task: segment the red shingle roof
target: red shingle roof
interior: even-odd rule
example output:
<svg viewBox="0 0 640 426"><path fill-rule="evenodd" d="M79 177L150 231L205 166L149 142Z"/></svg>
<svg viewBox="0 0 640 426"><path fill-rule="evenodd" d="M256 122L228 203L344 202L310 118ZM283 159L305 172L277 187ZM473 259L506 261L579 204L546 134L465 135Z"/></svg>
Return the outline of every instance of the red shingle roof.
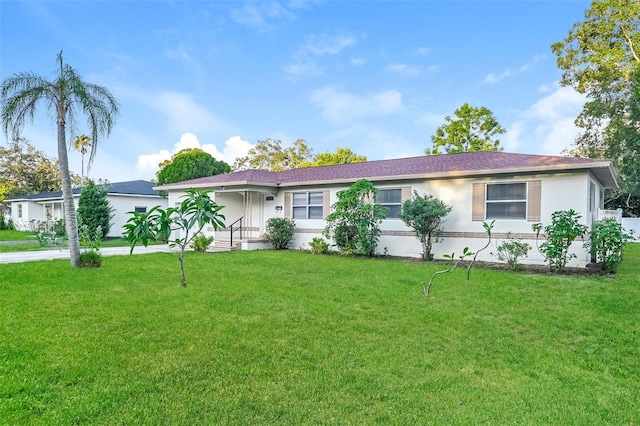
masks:
<svg viewBox="0 0 640 426"><path fill-rule="evenodd" d="M477 152L414 157L298 169L275 172L256 170L248 170L202 178L173 184L164 185L158 188L164 190L226 185L286 186L308 184L350 182L364 178L374 181L414 178L429 178L478 175L492 175L505 173L576 170L591 170L602 182L605 186L617 186L609 161L583 158L482 151Z"/></svg>

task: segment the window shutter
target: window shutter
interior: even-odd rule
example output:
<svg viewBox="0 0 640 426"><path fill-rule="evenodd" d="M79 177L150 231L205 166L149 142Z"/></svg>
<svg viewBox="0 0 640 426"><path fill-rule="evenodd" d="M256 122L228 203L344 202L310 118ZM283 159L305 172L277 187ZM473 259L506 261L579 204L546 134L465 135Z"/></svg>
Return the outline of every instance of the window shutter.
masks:
<svg viewBox="0 0 640 426"><path fill-rule="evenodd" d="M483 221L485 218L485 183L474 183L472 193L472 221Z"/></svg>
<svg viewBox="0 0 640 426"><path fill-rule="evenodd" d="M402 197L401 202L403 203L406 201L411 200L412 196L411 187L409 186L405 187L402 187Z"/></svg>
<svg viewBox="0 0 640 426"><path fill-rule="evenodd" d="M535 181L528 181L527 212L527 220L530 222L539 222L541 219L541 180Z"/></svg>
<svg viewBox="0 0 640 426"><path fill-rule="evenodd" d="M291 192L285 192L284 195L284 217L286 218L290 218L291 216Z"/></svg>
<svg viewBox="0 0 640 426"><path fill-rule="evenodd" d="M330 211L330 192L329 190L325 190L324 192L323 190L323 219L325 219L329 213Z"/></svg>

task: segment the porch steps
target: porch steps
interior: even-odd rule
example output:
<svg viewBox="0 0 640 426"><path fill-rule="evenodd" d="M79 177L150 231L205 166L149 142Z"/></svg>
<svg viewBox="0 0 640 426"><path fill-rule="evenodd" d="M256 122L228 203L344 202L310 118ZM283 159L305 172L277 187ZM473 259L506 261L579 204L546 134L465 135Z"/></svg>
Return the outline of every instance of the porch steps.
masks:
<svg viewBox="0 0 640 426"><path fill-rule="evenodd" d="M234 240L232 246L229 239L223 239L217 238L214 242L207 250L207 252L225 252L230 251L241 250L242 240Z"/></svg>

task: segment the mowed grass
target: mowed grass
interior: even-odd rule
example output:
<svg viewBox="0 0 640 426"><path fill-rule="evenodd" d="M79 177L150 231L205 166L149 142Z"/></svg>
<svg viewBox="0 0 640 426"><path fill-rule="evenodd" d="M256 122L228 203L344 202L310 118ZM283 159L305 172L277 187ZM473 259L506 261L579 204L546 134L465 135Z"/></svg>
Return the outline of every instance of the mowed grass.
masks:
<svg viewBox="0 0 640 426"><path fill-rule="evenodd" d="M187 288L180 288L177 255L169 253L104 258L101 269L70 269L67 260L0 265L0 424L151 424L528 424L533 425L638 424L640 420L640 244L629 245L617 278L532 275L475 269L468 283L462 270L436 277L431 298L425 298L420 283L439 267L388 259L362 259L276 251L186 254Z"/></svg>
<svg viewBox="0 0 640 426"><path fill-rule="evenodd" d="M11 241L11 244L0 244L0 253L28 251L34 251L51 250L64 249L68 248L68 243L66 239L59 239L55 245L42 245L37 241L36 236L32 233L32 241L29 241L29 238L18 238L14 239L6 238L4 241ZM129 247L130 245L126 239L122 238L109 238L101 241L100 246L104 248L107 247ZM149 245L162 244L167 244L164 242L159 242L151 241ZM81 249L85 249L87 245L81 245ZM11 233L16 231L7 231ZM20 241L24 241L24 243L20 243ZM0 239L2 235L0 232Z"/></svg>
<svg viewBox="0 0 640 426"><path fill-rule="evenodd" d="M36 234L32 232L27 232L12 230L0 230L0 241L11 241L36 240Z"/></svg>

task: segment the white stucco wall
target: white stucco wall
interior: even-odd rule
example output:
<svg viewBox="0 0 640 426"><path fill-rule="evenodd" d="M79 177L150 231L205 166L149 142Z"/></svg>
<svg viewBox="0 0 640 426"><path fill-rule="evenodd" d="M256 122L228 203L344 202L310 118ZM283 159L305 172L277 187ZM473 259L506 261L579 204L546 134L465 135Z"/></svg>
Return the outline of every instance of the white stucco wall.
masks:
<svg viewBox="0 0 640 426"><path fill-rule="evenodd" d="M143 207L148 211L155 206L160 206L165 210L167 207L167 199L159 197L145 196L125 194L109 194L107 198L113 210L114 215L110 222L111 224L107 237L117 238L122 237L124 223L125 224L131 216L130 212L135 211L135 207Z"/></svg>
<svg viewBox="0 0 640 426"><path fill-rule="evenodd" d="M582 218L581 223L590 226L592 218L589 200L589 182L596 183L596 209L600 204L601 184L586 172L573 173L540 174L534 175L506 175L490 177L402 181L390 183L384 182L373 182L380 189L404 188L409 187L421 194L431 194L453 207L451 213L446 217L442 226L445 236L442 241L434 244L432 249L436 258L443 258L444 254L461 253L466 246L474 252L486 245L487 239L483 222L472 220L473 183L510 183L536 181L541 181L540 200L540 221L544 226L551 224L551 216L554 211L574 209ZM260 231L244 235L254 238L258 237L264 232L264 225L269 218L290 216L291 212L285 212L285 192L329 191L329 206L337 202L337 192L348 187L349 183L343 185L282 187L269 193L254 191L251 195L252 210L244 226ZM408 227L399 219L387 219L380 225L383 232L378 245L378 252L395 256L420 257L422 249L421 244ZM507 233L516 234L532 247L524 263L544 263L543 256L537 251L532 224L536 222L520 219L501 219L495 221L493 230L494 238L491 245L479 255L478 260L496 261L496 247ZM226 217L227 226L241 216L247 217L244 201L245 191L212 193L212 197L221 205L226 207L221 211ZM315 237L321 237L326 224L324 220L296 219L296 232L292 248L307 248L310 241ZM589 255L583 247L583 241L573 243L571 250L578 256L568 266L583 267L589 260ZM174 206L184 192L170 192L168 206ZM274 196L273 200L265 200L269 194Z"/></svg>
<svg viewBox="0 0 640 426"><path fill-rule="evenodd" d="M466 246L473 252L485 246L488 241L482 221L472 221L472 183L511 183L538 180L542 181L541 196L541 223L547 225L551 223L551 216L554 211L572 209L582 216L581 223L590 225L589 200L589 188L590 176L586 173L572 174L509 176L490 178L431 180L387 184L375 183L379 189L399 188L409 186L420 194L431 194L453 207L451 213L445 218L442 228L444 232L470 233L473 237L445 237L440 243L435 243L432 250L436 258L443 258L444 254L461 253ZM378 245L378 252L396 256L419 257L423 248L416 236L402 235L387 235L394 231L407 233L412 231L399 219L387 219L380 225L383 232ZM296 234L293 245L297 247L305 248L313 238L318 236L326 224L322 220L296 220L296 227L306 231ZM494 222L493 234L520 234L533 238L532 222L522 219L515 220L501 219ZM573 243L572 250L577 256L568 266L583 267L589 260L589 255L583 248L583 241ZM532 247L524 263L544 263L544 258L536 248L536 243L534 239L524 239ZM479 254L478 260L496 261L495 252L501 239L494 239L490 246ZM346 187L331 187L331 205L337 200L336 192ZM284 204L284 189L278 196L278 201ZM596 192L599 197L600 184ZM300 188L301 192L310 188ZM313 229L319 233L309 233Z"/></svg>

